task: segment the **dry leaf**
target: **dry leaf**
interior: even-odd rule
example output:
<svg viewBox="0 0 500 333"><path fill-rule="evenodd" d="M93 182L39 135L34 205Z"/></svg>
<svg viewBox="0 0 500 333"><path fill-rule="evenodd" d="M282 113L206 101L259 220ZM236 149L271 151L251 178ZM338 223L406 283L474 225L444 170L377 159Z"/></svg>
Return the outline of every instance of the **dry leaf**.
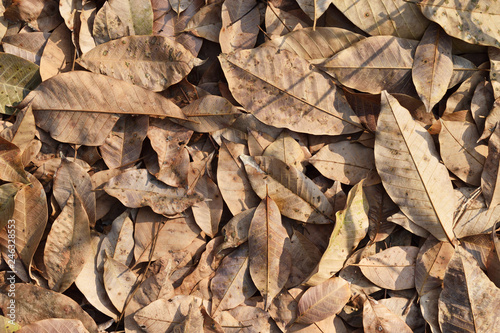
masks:
<svg viewBox="0 0 500 333"><path fill-rule="evenodd" d="M443 283L443 290L439 298L439 321L442 332L461 330L459 331L482 332L494 331L496 327L500 324L498 315L500 310L498 300L500 297L500 290L489 279L484 272L483 273L474 259L463 247L457 247L456 251L448 265Z"/></svg>
<svg viewBox="0 0 500 333"><path fill-rule="evenodd" d="M16 119L16 121L13 126L7 128L0 132L0 136L4 138L14 144L24 153L26 149L30 146L32 142L35 137L36 130L35 125L35 121L31 106L28 107L18 112Z"/></svg>
<svg viewBox="0 0 500 333"><path fill-rule="evenodd" d="M288 288L297 286L304 282L314 269L321 259L322 254L314 243L312 242L301 233L295 230L291 238L290 250L290 254L293 259L291 265L292 265L289 277L285 287Z"/></svg>
<svg viewBox="0 0 500 333"><path fill-rule="evenodd" d="M219 60L225 73L231 91L236 100L265 124L311 134L326 134L331 135L357 132L362 129L358 119L348 105L342 93L321 73L310 70L308 62L285 50L279 51L272 47L263 47L251 50L245 50L234 53L220 55Z"/></svg>
<svg viewBox="0 0 500 333"><path fill-rule="evenodd" d="M5 52L21 57L35 64L40 65L41 56L50 34L46 32L29 32L27 33L19 33L14 35L6 36L2 39L2 45Z"/></svg>
<svg viewBox="0 0 500 333"><path fill-rule="evenodd" d="M126 171L110 180L104 187L105 192L117 198L126 206L132 208L136 208L148 206L152 208L155 213L167 215L174 215L183 211L203 199L198 193L188 193L184 188L176 188L165 185L157 180L144 169L134 169Z"/></svg>
<svg viewBox="0 0 500 333"><path fill-rule="evenodd" d="M499 174L500 156L500 128L498 125L489 140L488 147L488 151L482 174L481 175L481 183L482 193L489 208L500 204L500 186L497 184L500 180Z"/></svg>
<svg viewBox="0 0 500 333"><path fill-rule="evenodd" d="M226 225L222 229L222 233L224 237L224 243L222 245L220 250L231 248L235 248L246 242L248 239L248 234L251 221L255 212L255 207L241 212L236 215L228 221Z"/></svg>
<svg viewBox="0 0 500 333"><path fill-rule="evenodd" d="M316 268L306 282L309 285L317 285L325 281L342 269L346 260L365 236L368 230L369 223L367 214L369 209L367 201L363 191L363 181L353 187L348 195L345 209L336 213L336 222L334 230L331 234L328 246Z"/></svg>
<svg viewBox="0 0 500 333"><path fill-rule="evenodd" d="M371 333L375 333L383 331L392 332L411 333L412 331L410 327L402 320L402 318L393 313L385 306L370 297L367 297L364 303L363 310L363 324L364 332Z"/></svg>
<svg viewBox="0 0 500 333"><path fill-rule="evenodd" d="M453 72L453 64L451 52L452 46L452 39L436 24L430 24L415 51L415 56L412 71L413 82L418 93L426 108L427 112L431 112L434 105L440 101L447 91Z"/></svg>
<svg viewBox="0 0 500 333"><path fill-rule="evenodd" d="M382 109L378 120L375 144L375 159L377 170L388 193L391 198L411 220L428 231L440 240L454 240L452 228L454 205L454 198L452 186L446 169L439 161L439 156L435 148L429 133L412 119L408 111L400 105L394 97L390 96L386 91L382 93Z"/></svg>
<svg viewBox="0 0 500 333"><path fill-rule="evenodd" d="M60 73L71 71L73 63L74 47L71 41L71 33L67 27L62 24L54 30L49 37L43 51L40 61L40 75L43 81L44 81Z"/></svg>
<svg viewBox="0 0 500 333"><path fill-rule="evenodd" d="M222 26L221 13L221 9L222 3L218 2L214 2L203 7L196 13L193 16L188 22L184 31L190 32L192 34L198 37L201 37L213 42L217 43L219 40L219 36Z"/></svg>
<svg viewBox="0 0 500 333"><path fill-rule="evenodd" d="M275 158L260 156L252 157L245 155L240 155L240 158L243 162L252 187L259 197L263 199L267 196L271 197L276 203L282 215L304 222L322 224L332 223L334 218L334 213L333 208L326 197L314 183L302 173L293 167Z"/></svg>
<svg viewBox="0 0 500 333"><path fill-rule="evenodd" d="M349 283L340 277L334 277L318 285L310 288L303 294L298 303L299 316L297 318L297 323L309 324L321 321L340 312L351 296L351 293Z"/></svg>
<svg viewBox="0 0 500 333"><path fill-rule="evenodd" d="M131 293L137 281L138 277L136 273L135 273L123 264L110 257L106 257L104 265L103 278L105 288L110 300L118 311L122 312L130 293Z"/></svg>
<svg viewBox="0 0 500 333"><path fill-rule="evenodd" d="M19 182L27 184L29 182L21 160L21 152L19 148L14 144L6 140L2 137L0 137L0 179L4 181Z"/></svg>
<svg viewBox="0 0 500 333"><path fill-rule="evenodd" d="M23 333L50 332L65 333L87 333L89 332L85 327L81 321L77 319L68 319L52 318L35 322L28 325L24 326L16 332Z"/></svg>
<svg viewBox="0 0 500 333"><path fill-rule="evenodd" d="M415 287L415 263L419 249L418 247L410 246L394 246L369 257L362 259L359 263L362 272L369 280L380 287L385 289L396 290L410 289Z"/></svg>
<svg viewBox="0 0 500 333"><path fill-rule="evenodd" d="M53 0L21 0L11 4L5 12L5 17L11 21L15 22L22 21L28 23L34 30L47 32L51 31L63 22L62 18L59 14L59 9L58 2Z"/></svg>
<svg viewBox="0 0 500 333"><path fill-rule="evenodd" d="M267 195L259 205L256 210L250 224L248 237L249 255L249 269L252 280L264 299L264 310L268 310L272 301L285 285L289 276L291 267L290 242L286 229L282 226L281 215L279 209L275 202Z"/></svg>
<svg viewBox="0 0 500 333"><path fill-rule="evenodd" d="M213 182L214 181L205 174L196 184L195 191L200 194L205 198L205 201L199 202L192 206L193 215L199 227L210 237L215 237L219 229L219 225L223 211L223 202L221 194L217 185Z"/></svg>
<svg viewBox="0 0 500 333"><path fill-rule="evenodd" d="M500 50L495 47L488 47L488 55L490 59L490 80L493 90L494 99L498 99L500 96L500 72L499 74L500 68Z"/></svg>
<svg viewBox="0 0 500 333"><path fill-rule="evenodd" d="M128 266L132 263L134 252L133 253L134 243L134 234L133 236L134 228L133 223L129 216L129 211L127 210L117 217L113 222L111 226L111 229L108 233L102 240L100 246L100 253L107 253L112 258L127 266Z"/></svg>
<svg viewBox="0 0 500 333"><path fill-rule="evenodd" d="M256 0L226 0L222 5L221 13L222 25L219 37L219 42L223 53L227 53L241 49L249 49L253 48L257 40L257 36L259 31L260 15Z"/></svg>

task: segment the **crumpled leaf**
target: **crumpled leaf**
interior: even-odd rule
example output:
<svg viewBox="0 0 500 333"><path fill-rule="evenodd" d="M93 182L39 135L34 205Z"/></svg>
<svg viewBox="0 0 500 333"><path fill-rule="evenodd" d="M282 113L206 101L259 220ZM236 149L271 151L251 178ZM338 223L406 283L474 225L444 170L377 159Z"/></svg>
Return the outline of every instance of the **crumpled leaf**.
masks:
<svg viewBox="0 0 500 333"><path fill-rule="evenodd" d="M334 211L333 208L326 197L316 185L304 174L293 167L276 158L261 156L252 157L245 155L240 155L240 158L243 162L252 187L259 197L263 199L268 195L275 201L282 215L304 222L320 224L327 224L332 223Z"/></svg>
<svg viewBox="0 0 500 333"><path fill-rule="evenodd" d="M104 187L105 192L117 198L126 206L130 208L136 208L148 206L155 212L159 214L170 215L174 215L182 212L194 204L204 199L198 193L189 193L183 188L177 188L171 187L160 182L150 175L146 169L133 169L124 172L110 180Z"/></svg>
<svg viewBox="0 0 500 333"><path fill-rule="evenodd" d="M279 209L275 202L267 195L256 209L250 224L248 237L249 251L249 269L252 280L264 299L264 310L268 310L272 301L285 285L289 276L291 267L290 242L286 229L282 226L281 215Z"/></svg>
<svg viewBox="0 0 500 333"><path fill-rule="evenodd" d="M354 250L358 244L366 235L369 225L368 216L369 206L363 191L363 180L352 188L348 195L345 209L336 213L336 223L333 232L331 233L328 246L316 268L306 282L306 284L314 286L319 284L325 281L342 269L346 260Z"/></svg>
<svg viewBox="0 0 500 333"><path fill-rule="evenodd" d="M382 93L382 106L377 125L377 130L375 142L375 163L383 184L390 197L413 222L429 231L439 240L454 240L452 228L454 207L454 197L452 185L445 167L439 163L439 156L434 146L431 135L422 127L412 119L408 111L400 105L394 97L390 96L386 91Z"/></svg>
<svg viewBox="0 0 500 333"><path fill-rule="evenodd" d="M434 105L438 103L446 93L453 73L453 62L451 53L452 47L452 39L436 24L430 24L415 51L415 56L412 71L413 82L418 93L426 108L427 112L431 112Z"/></svg>
<svg viewBox="0 0 500 333"><path fill-rule="evenodd" d="M422 36L429 22L421 13L415 3L402 0L364 0L353 2L342 0L332 0L332 2L343 14L357 26L370 35L391 35L403 38L418 39Z"/></svg>
<svg viewBox="0 0 500 333"><path fill-rule="evenodd" d="M277 127L284 127L294 131L320 135L321 134L333 135L357 132L362 129L358 119L347 103L341 91L336 88L325 75L310 69L308 62L287 51L278 52L274 47L262 47L256 49L244 50L229 54L221 54L219 58L233 96L239 102L258 119L266 124Z"/></svg>
<svg viewBox="0 0 500 333"><path fill-rule="evenodd" d="M439 324L443 332L454 331L485 332L494 331L499 323L499 317L500 309L498 300L500 299L500 291L479 267L477 263L471 255L463 247L457 247L456 251L448 265L443 282L443 290L440 295L439 300Z"/></svg>
<svg viewBox="0 0 500 333"><path fill-rule="evenodd" d="M387 249L376 254L362 259L359 263L362 272L370 281L384 289L397 290L410 289L415 287L415 264L419 248L412 246L395 246Z"/></svg>
<svg viewBox="0 0 500 333"><path fill-rule="evenodd" d="M303 294L298 303L298 309L299 315L297 318L297 323L310 324L321 321L340 312L351 296L351 292L349 283L340 277L333 277L318 285L310 288Z"/></svg>
<svg viewBox="0 0 500 333"><path fill-rule="evenodd" d="M78 63L87 69L95 73L104 74L142 87L154 91L161 91L180 81L191 71L193 67L200 63L184 46L168 38L161 36L128 36L101 44L81 56Z"/></svg>

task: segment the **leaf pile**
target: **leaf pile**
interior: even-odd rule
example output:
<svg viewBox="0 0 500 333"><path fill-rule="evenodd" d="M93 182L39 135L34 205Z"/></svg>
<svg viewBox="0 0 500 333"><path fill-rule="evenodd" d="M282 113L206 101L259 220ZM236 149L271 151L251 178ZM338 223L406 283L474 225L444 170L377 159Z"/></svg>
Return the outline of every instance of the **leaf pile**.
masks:
<svg viewBox="0 0 500 333"><path fill-rule="evenodd" d="M329 332L495 332L500 315L500 241L497 234L500 209L500 6L497 1L311 0L121 0L93 1L17 0L0 10L0 86L0 239L1 263L0 306L5 327L11 332ZM16 316L12 323L7 316L15 287Z"/></svg>

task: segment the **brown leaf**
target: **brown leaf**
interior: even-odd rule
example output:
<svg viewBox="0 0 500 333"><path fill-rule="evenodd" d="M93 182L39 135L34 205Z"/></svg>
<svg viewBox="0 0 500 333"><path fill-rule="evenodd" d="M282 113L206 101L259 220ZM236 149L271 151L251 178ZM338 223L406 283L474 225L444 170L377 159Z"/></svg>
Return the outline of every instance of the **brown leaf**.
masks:
<svg viewBox="0 0 500 333"><path fill-rule="evenodd" d="M397 290L410 289L415 287L415 263L419 249L418 247L410 246L394 246L376 254L361 260L359 264L364 275L373 283L385 289Z"/></svg>
<svg viewBox="0 0 500 333"><path fill-rule="evenodd" d="M440 326L443 332L452 331L486 332L496 330L494 329L499 323L498 316L500 309L498 301L500 297L500 291L481 270L475 260L466 250L461 247L457 247L456 251L448 265L443 283L443 290L439 298L439 316Z"/></svg>
<svg viewBox="0 0 500 333"><path fill-rule="evenodd" d="M281 50L287 50L296 54L300 57L306 60L321 59L327 58L361 40L364 39L364 36L351 31L335 27L317 27L316 29L310 28L305 28L290 32L284 36L267 41L264 45L274 46Z"/></svg>
<svg viewBox="0 0 500 333"><path fill-rule="evenodd" d="M100 246L100 253L107 253L112 258L127 266L128 266L132 263L134 252L133 253L134 243L134 226L132 221L129 216L129 211L127 210L112 221L111 229L108 233L102 240Z"/></svg>
<svg viewBox="0 0 500 333"><path fill-rule="evenodd" d="M441 119L442 128L439 137L441 157L446 167L463 181L474 186L479 186L481 183L481 176L487 153L487 149L486 145L478 144L479 134L474 123L466 121L447 121Z"/></svg>
<svg viewBox="0 0 500 333"><path fill-rule="evenodd" d="M265 14L266 33L272 40L295 30L299 31L308 26L308 24L303 21L298 17L291 12L284 11L276 7L272 3L268 3Z"/></svg>
<svg viewBox="0 0 500 333"><path fill-rule="evenodd" d="M398 316L393 313L386 307L370 297L367 297L363 307L363 324L364 332L371 333L376 333L382 331L408 333L412 332L411 328Z"/></svg>
<svg viewBox="0 0 500 333"><path fill-rule="evenodd" d="M189 305L189 309L188 313L181 323L174 326L173 331L175 333L201 332L203 329L203 324L204 320L200 310L200 305L198 304L196 299L193 299Z"/></svg>
<svg viewBox="0 0 500 333"><path fill-rule="evenodd" d="M454 237L452 229L454 205L454 198L452 185L445 167L439 163L439 156L429 133L412 119L408 111L399 104L396 99L391 96L386 92L382 93L382 109L378 120L375 144L375 163L383 184L390 197L411 220L431 233L440 240L452 240Z"/></svg>
<svg viewBox="0 0 500 333"><path fill-rule="evenodd" d="M74 301L70 298L60 293L45 289L41 287L29 284L21 283L15 283L16 296L15 300L16 308L16 322L23 326L41 320L54 318L71 319L76 319L81 321L89 332L94 333L98 332L97 326L93 319ZM0 303L3 313L10 313L7 307L11 302L12 298L8 296L8 284L0 290Z"/></svg>
<svg viewBox="0 0 500 333"><path fill-rule="evenodd" d="M7 183L0 186L0 231L8 224L8 220L10 220L14 212L15 197L17 193L22 187L22 183Z"/></svg>
<svg viewBox="0 0 500 333"><path fill-rule="evenodd" d="M212 303L212 316L218 312L236 307L254 294L257 290L252 281L248 267L249 263L248 250L248 245L244 244L224 258L211 281L210 288L213 294Z"/></svg>
<svg viewBox="0 0 500 333"><path fill-rule="evenodd" d="M2 40L2 45L5 52L21 57L38 65L40 65L41 56L50 34L46 32L27 32L25 33L19 33L14 35L6 36Z"/></svg>
<svg viewBox="0 0 500 333"><path fill-rule="evenodd" d="M370 225L368 233L370 239L374 242L382 241L390 235L395 228L396 224L386 221L389 217L399 210L397 206L394 204L381 184L376 184L378 185L364 187L364 191L370 207L368 215L370 220Z"/></svg>
<svg viewBox="0 0 500 333"><path fill-rule="evenodd" d="M35 322L28 325L24 326L16 332L23 333L49 332L60 333L87 333L89 332L85 327L81 321L77 319L70 319L53 318L49 319L46 319Z"/></svg>
<svg viewBox="0 0 500 333"><path fill-rule="evenodd" d="M490 61L490 80L493 90L493 94L495 99L500 98L500 78L499 74L500 68L500 50L495 47L488 47L488 54Z"/></svg>
<svg viewBox="0 0 500 333"><path fill-rule="evenodd" d="M310 288L303 294L299 301L298 306L299 315L297 319L297 323L309 324L321 321L340 312L351 296L351 293L349 283L340 277L334 277L318 285Z"/></svg>
<svg viewBox="0 0 500 333"><path fill-rule="evenodd" d="M337 180L344 184L353 185L365 178L365 187L381 181L376 173L373 153L372 149L363 146L359 144L347 141L341 141L336 143L332 143L324 147L308 161L316 167L324 176L334 180Z"/></svg>
<svg viewBox="0 0 500 333"><path fill-rule="evenodd" d="M220 250L231 248L235 248L246 242L248 239L248 234L251 221L255 212L256 208L254 207L241 212L236 215L228 221L226 225L222 229L222 234L224 237L224 242L222 245Z"/></svg>
<svg viewBox="0 0 500 333"><path fill-rule="evenodd" d="M129 36L101 44L81 56L78 63L87 69L95 73L104 74L142 87L154 91L162 91L183 79L199 61L187 50L180 44L168 38L161 36Z"/></svg>
<svg viewBox="0 0 500 333"><path fill-rule="evenodd" d="M102 75L79 71L75 71L58 75L44 82L34 91L27 96L22 104L31 101L37 122L37 126L51 133L54 139L65 142L97 146L102 144L118 119L117 114L136 114L186 119L180 109L167 99L158 94L119 80ZM54 98L54 96L65 95L67 99Z"/></svg>
<svg viewBox="0 0 500 333"><path fill-rule="evenodd" d="M222 5L222 10L221 14L222 22L222 26L219 37L219 42L223 53L227 53L241 49L249 49L253 48L257 40L257 36L259 31L260 15L259 9L255 0L249 0L245 1L239 0L226 0Z"/></svg>
<svg viewBox="0 0 500 333"><path fill-rule="evenodd" d="M1 131L0 135L8 141L14 144L23 152L31 143L35 137L36 128L35 127L35 121L31 106L30 104L28 107L22 110L17 114L16 121L13 126L7 128Z"/></svg>
<svg viewBox="0 0 500 333"><path fill-rule="evenodd" d="M184 31L189 32L197 37L201 37L213 42L218 43L219 41L219 36L222 25L221 16L221 9L222 3L216 2L205 5L204 7L200 8L198 12L194 14L187 24Z"/></svg>
<svg viewBox="0 0 500 333"><path fill-rule="evenodd" d="M427 112L431 112L434 105L440 101L447 91L453 72L453 64L451 52L452 46L452 39L436 24L429 25L416 49L412 72L412 76L415 87L426 108Z"/></svg>
<svg viewBox="0 0 500 333"><path fill-rule="evenodd" d="M61 24L51 33L43 50L40 61L40 75L43 81L44 81L60 73L67 72L71 70L73 62L74 47L71 41L71 32L65 25Z"/></svg>
<svg viewBox="0 0 500 333"><path fill-rule="evenodd" d="M314 269L321 259L322 254L314 243L312 242L301 233L295 230L291 238L290 251L291 258L293 258L291 265L292 265L289 277L285 287L288 288L297 286L304 282Z"/></svg>
<svg viewBox="0 0 500 333"><path fill-rule="evenodd" d="M45 244L44 253L44 263L48 278L49 287L53 290L63 292L70 287L82 270L89 252L91 251L90 238L89 219L79 195L74 189L66 202L59 216L53 223Z"/></svg>
<svg viewBox="0 0 500 333"><path fill-rule="evenodd" d="M27 184L30 183L28 179L21 160L21 152L19 148L14 144L6 140L2 137L0 137L0 179L4 181L19 182Z"/></svg>
<svg viewBox="0 0 500 333"><path fill-rule="evenodd" d="M260 201L259 197L254 192L247 176L243 162L239 158L240 155L249 154L246 145L223 140L219 152L217 179L218 185L223 198L231 213L235 215L250 208L257 207Z"/></svg>
<svg viewBox="0 0 500 333"><path fill-rule="evenodd" d="M99 148L103 159L108 167L112 169L127 165L139 159L141 152L143 140L145 139L148 130L149 120L147 116L133 116L127 115L121 117L116 123L104 142Z"/></svg>
<svg viewBox="0 0 500 333"><path fill-rule="evenodd" d="M132 292L138 278L137 274L135 273L123 264L110 257L106 257L104 265L103 278L105 288L110 300L118 311L122 312L130 293Z"/></svg>
<svg viewBox="0 0 500 333"><path fill-rule="evenodd" d="M275 202L267 195L259 205L256 210L250 224L248 239L249 249L249 269L252 280L264 299L264 310L268 310L272 301L284 286L287 281L291 268L290 241L286 229L282 226L281 215L279 209Z"/></svg>
<svg viewBox="0 0 500 333"><path fill-rule="evenodd" d="M499 175L500 169L499 167L500 163L500 126L497 126L489 140L488 147L488 151L482 174L481 175L481 183L482 193L489 208L500 204L500 183L499 185L500 179Z"/></svg>
<svg viewBox="0 0 500 333"><path fill-rule="evenodd" d="M195 187L195 191L203 196L206 200L198 203L192 206L193 215L199 227L210 237L214 237L218 232L222 214L223 214L223 202L221 194L217 185L213 181L213 180L206 175L200 178Z"/></svg>
<svg viewBox="0 0 500 333"><path fill-rule="evenodd" d="M267 196L271 197L276 203L282 215L304 222L322 224L332 223L334 211L328 200L318 187L304 174L293 167L275 158L260 156L252 157L245 155L240 155L240 158L243 162L252 187L259 197L263 199Z"/></svg>
<svg viewBox="0 0 500 333"><path fill-rule="evenodd" d="M471 112L475 123L478 130L479 134L483 133L485 126L487 116L493 105L494 99L493 95L492 86L490 82L483 80L477 85L472 98L471 103Z"/></svg>
<svg viewBox="0 0 500 333"><path fill-rule="evenodd" d="M194 204L204 199L197 193L189 193L183 188L176 188L168 186L154 178L144 169L133 169L124 172L110 180L103 188L108 194L117 198L126 206L132 208L136 208L148 206L152 208L155 213L167 215L174 215L182 212Z"/></svg>
<svg viewBox="0 0 500 333"><path fill-rule="evenodd" d="M258 119L266 124L278 127L284 127L294 131L303 132L311 134L326 134L331 135L357 132L362 129L358 119L348 105L341 91L336 89L326 76L318 72L310 70L308 62L287 51L278 52L274 47L263 47L251 50L243 50L235 53L219 55L219 58L231 91L236 100L242 104L245 109L255 115Z"/></svg>
<svg viewBox="0 0 500 333"><path fill-rule="evenodd" d="M301 146L290 134L285 131L283 131L275 140L266 147L262 153L262 156L270 156L278 159L294 167L300 171L304 173L304 168L302 163L305 163L306 157L303 150Z"/></svg>
<svg viewBox="0 0 500 333"><path fill-rule="evenodd" d="M53 0L22 0L16 2L9 6L5 12L5 17L10 20L15 22L22 21L30 24L35 30L47 32L52 30L62 23L63 21L58 11L59 7L57 1Z"/></svg>
<svg viewBox="0 0 500 333"><path fill-rule="evenodd" d="M418 254L415 266L415 286L417 291L421 297L436 288L440 288L444 277L446 268L455 251L454 247L449 242L441 242L432 236L430 236L421 247Z"/></svg>

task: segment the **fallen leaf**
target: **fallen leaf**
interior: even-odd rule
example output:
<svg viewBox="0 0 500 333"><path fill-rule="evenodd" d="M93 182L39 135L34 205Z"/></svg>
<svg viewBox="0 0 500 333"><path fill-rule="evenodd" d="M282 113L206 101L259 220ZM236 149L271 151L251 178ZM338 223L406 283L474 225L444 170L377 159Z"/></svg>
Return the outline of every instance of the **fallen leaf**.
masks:
<svg viewBox="0 0 500 333"><path fill-rule="evenodd" d="M320 284L310 288L303 294L298 303L299 316L297 318L297 323L310 324L321 321L340 312L351 296L351 293L349 283L340 277L333 277Z"/></svg>
<svg viewBox="0 0 500 333"><path fill-rule="evenodd" d="M499 174L500 154L500 128L498 125L490 137L488 145L488 151L481 177L481 183L482 193L489 208L500 204L500 185L497 185L500 180Z"/></svg>
<svg viewBox="0 0 500 333"><path fill-rule="evenodd" d="M411 328L402 320L402 318L393 313L385 306L370 297L367 297L363 307L363 324L364 332L370 333L374 333L382 331L391 332L401 332L408 333L412 332Z"/></svg>
<svg viewBox="0 0 500 333"><path fill-rule="evenodd" d="M224 237L224 242L222 245L220 250L231 248L235 248L246 242L248 239L248 233L251 221L255 212L256 207L240 212L228 221L226 225L222 229L222 234Z"/></svg>
<svg viewBox="0 0 500 333"><path fill-rule="evenodd" d="M19 148L14 144L6 140L2 137L0 137L0 178L4 181L19 182L27 184L29 182L21 160L21 152Z"/></svg>
<svg viewBox="0 0 500 333"><path fill-rule="evenodd" d="M260 13L257 4L257 0L249 0L245 1L239 0L227 0L222 4L221 13L222 25L219 36L219 42L223 53L227 53L241 49L249 49L253 48L257 40L257 36L259 32Z"/></svg>
<svg viewBox="0 0 500 333"><path fill-rule="evenodd" d="M306 280L319 262L321 258L322 254L314 243L307 238L300 232L294 231L290 241L290 254L293 259L291 265L290 275L285 286L287 288L294 287L299 285Z"/></svg>
<svg viewBox="0 0 500 333"><path fill-rule="evenodd" d="M415 287L415 264L419 248L412 246L395 246L389 248L374 255L362 259L359 263L362 272L369 280L380 287L385 289L396 290L410 289Z"/></svg>
<svg viewBox="0 0 500 333"><path fill-rule="evenodd" d="M498 48L494 47L488 47L488 54L490 61L490 80L493 90L493 94L495 99L500 98L500 79L499 75L500 67L500 52Z"/></svg>
<svg viewBox="0 0 500 333"><path fill-rule="evenodd" d="M123 312L126 302L138 279L138 275L126 266L118 261L110 257L106 257L104 265L103 278L105 288L110 300L119 312Z"/></svg>
<svg viewBox="0 0 500 333"><path fill-rule="evenodd" d="M133 249L134 247L134 226L132 221L129 216L129 211L125 211L112 222L111 229L108 233L102 240L100 246L100 251L108 254L112 258L127 266L131 265L134 255Z"/></svg>
<svg viewBox="0 0 500 333"><path fill-rule="evenodd" d="M27 32L25 33L20 33L13 35L3 37L2 41L2 45L5 52L14 55L21 57L35 64L40 65L40 61L42 53L48 38L49 38L50 34L46 32Z"/></svg>
<svg viewBox="0 0 500 333"><path fill-rule="evenodd" d="M57 1L51 0L20 0L22 1L17 1L9 6L5 12L5 17L11 21L16 22L22 21L28 23L34 30L46 32L51 31L63 22L63 20L59 14L59 7Z"/></svg>
<svg viewBox="0 0 500 333"><path fill-rule="evenodd" d="M89 332L85 327L81 321L77 319L70 319L52 318L38 321L22 327L19 331L18 329L17 332L22 333L33 333L47 331L51 331L59 333L73 333L71 332L80 333L87 333Z"/></svg>
<svg viewBox="0 0 500 333"><path fill-rule="evenodd" d="M31 143L35 137L36 130L35 125L35 121L31 106L28 107L18 112L14 125L5 129L0 132L0 136L4 138L14 144L20 149L21 153L25 151L27 147L31 145Z"/></svg>
<svg viewBox="0 0 500 333"><path fill-rule="evenodd" d="M278 53L274 47L263 47L255 49L239 51L235 53L219 55L219 60L226 76L231 91L236 100L261 121L268 125L287 128L294 131L318 135L322 134L335 135L357 132L362 129L358 119L348 105L342 93L321 73L309 70L310 63L285 50ZM255 59L249 63L248 59ZM273 70L268 69L271 64Z"/></svg>
<svg viewBox="0 0 500 333"><path fill-rule="evenodd" d="M42 80L44 81L63 72L69 72L72 68L73 63L74 47L71 41L71 32L65 25L61 24L51 33L44 48L40 61L40 75Z"/></svg>
<svg viewBox="0 0 500 333"><path fill-rule="evenodd" d="M391 96L386 92L382 93L382 109L378 120L375 144L375 163L383 184L390 197L411 220L431 233L438 239L452 241L454 237L452 229L454 205L454 198L452 186L446 169L439 161L439 156L435 148L429 133L412 119L408 111L404 108Z"/></svg>
<svg viewBox="0 0 500 333"><path fill-rule="evenodd" d="M213 2L215 3L208 4L203 7L196 13L192 17L187 24L184 31L189 32L197 37L201 37L213 42L218 43L220 31L222 27L221 13L221 9L222 3L218 2Z"/></svg>

